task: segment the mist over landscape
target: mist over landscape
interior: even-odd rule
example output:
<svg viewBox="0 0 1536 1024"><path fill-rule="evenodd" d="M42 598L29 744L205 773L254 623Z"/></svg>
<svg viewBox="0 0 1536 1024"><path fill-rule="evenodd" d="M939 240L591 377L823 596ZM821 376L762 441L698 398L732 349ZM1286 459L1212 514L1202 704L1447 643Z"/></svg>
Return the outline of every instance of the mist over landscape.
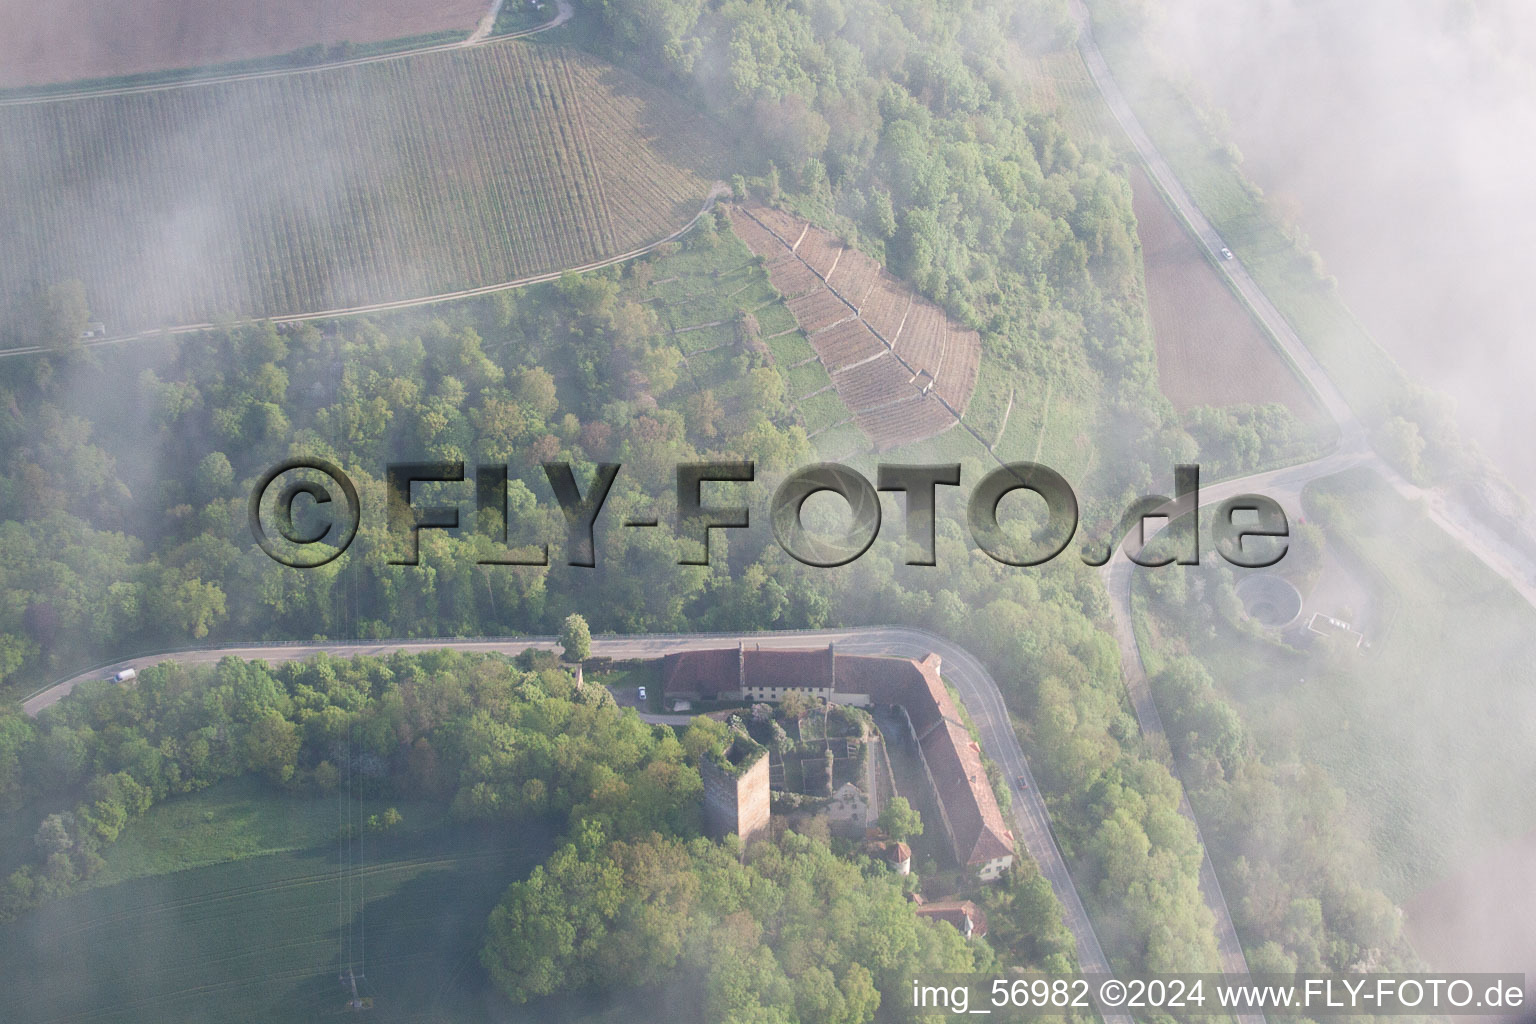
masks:
<svg viewBox="0 0 1536 1024"><path fill-rule="evenodd" d="M1031 997L1022 980L1221 974L1233 982L1480 971L1536 995L1536 451L1531 450L1525 270L1536 265L1528 153L1536 127L1536 13L1517 0L466 0L0 3L0 743L0 1021L430 1020L439 1024L915 1024ZM1184 1006L1053 1005L1030 1017L1052 1024L1204 1019ZM1338 1007L1225 1005L1235 1024L1305 1023ZM1503 1002L1476 1007L1490 1021L1528 1016ZM1352 1007L1396 1023L1428 1016Z"/></svg>
<svg viewBox="0 0 1536 1024"><path fill-rule="evenodd" d="M1215 0L1173 0L1148 6L1150 52L1221 121L1244 157L1243 169L1263 188L1279 212L1321 252L1344 297L1379 343L1419 379L1454 400L1458 420L1528 496L1536 495L1536 456L1522 439L1531 421L1524 400L1535 371L1529 353L1528 274L1536 259L1536 241L1526 226L1536 221L1536 194L1529 188L1530 140L1536 136L1536 9L1513 0L1220 3Z"/></svg>

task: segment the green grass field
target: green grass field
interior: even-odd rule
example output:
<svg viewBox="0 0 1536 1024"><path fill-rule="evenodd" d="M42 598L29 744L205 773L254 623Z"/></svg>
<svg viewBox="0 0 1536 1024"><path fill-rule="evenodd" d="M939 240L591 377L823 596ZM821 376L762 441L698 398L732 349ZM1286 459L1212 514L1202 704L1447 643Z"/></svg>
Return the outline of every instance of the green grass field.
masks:
<svg viewBox="0 0 1536 1024"><path fill-rule="evenodd" d="M675 341L688 360L679 388L711 391L727 412L741 406L746 382L736 368L745 351L736 341L734 322L739 310L749 309L757 320L776 370L784 382L786 400L796 402L799 421L809 433L826 430L815 438L817 450L826 458L869 446L853 423L837 426L852 415L833 389L822 391L831 381L820 362L803 362L816 353L799 331L768 338L795 326L793 317L769 285L766 274L746 247L732 232L721 232L714 246L690 245L669 255L652 257L642 286L628 285L629 296L654 308L662 325L671 330L727 321L675 335Z"/></svg>
<svg viewBox="0 0 1536 1024"><path fill-rule="evenodd" d="M1027 62L1024 71L1033 106L1039 109L1052 111L1079 144L1101 142L1123 149L1128 147L1110 110L1104 103L1076 48L1067 48L1040 55Z"/></svg>
<svg viewBox="0 0 1536 1024"><path fill-rule="evenodd" d="M344 998L336 978L340 932L334 800L271 796L254 783L240 782L156 807L109 851L107 875L126 879L50 904L0 929L0 982L7 1021L313 1021L342 1016ZM536 821L473 826L443 824L441 809L401 804L406 821L396 832L369 835L364 876L365 911L353 940L366 924L366 993L376 1001L372 1019L426 1021L596 1020L591 1004L562 1016L552 1007L509 1008L491 994L476 958L486 917L507 883L522 877L552 849L552 829Z"/></svg>
<svg viewBox="0 0 1536 1024"><path fill-rule="evenodd" d="M661 666L658 660L619 665L613 668L586 672L584 681L604 686L612 690L624 690L642 686L647 687L646 710L656 713L664 712L661 679Z"/></svg>
<svg viewBox="0 0 1536 1024"><path fill-rule="evenodd" d="M92 882L99 886L252 857L325 847L337 836L338 805L332 797L282 796L256 779L238 779L192 795L159 803L127 829L106 855L107 866ZM446 807L431 803L370 800L363 802L362 814L373 815L393 806L403 815L396 832L407 835L432 831L446 824Z"/></svg>
<svg viewBox="0 0 1536 1024"><path fill-rule="evenodd" d="M730 324L721 324L713 326L703 327L675 335L685 356L734 344L735 338L734 327Z"/></svg>
<svg viewBox="0 0 1536 1024"><path fill-rule="evenodd" d="M799 330L773 337L765 337L765 342L774 356L775 360L786 368L816 357L815 352L804 335ZM783 309L782 305L772 308Z"/></svg>
<svg viewBox="0 0 1536 1024"><path fill-rule="evenodd" d="M854 463L856 455L867 453L871 450L871 442L854 423L848 422L833 426L816 436L813 441L819 458L826 460ZM840 423L840 419L832 422Z"/></svg>
<svg viewBox="0 0 1536 1024"><path fill-rule="evenodd" d="M1353 813L1362 819L1382 860L1386 890L1399 901L1455 869L1459 859L1536 828L1536 654L1536 614L1483 565L1371 474L1361 471L1315 483L1307 495L1309 520L1326 519L1328 538L1350 556L1379 603L1381 627L1368 652L1319 650L1297 655L1219 622L1213 637L1180 630L1262 744L1270 762L1300 761L1321 764L1346 791ZM1146 602L1141 634L1156 643L1176 630L1161 620L1156 602Z"/></svg>
<svg viewBox="0 0 1536 1024"><path fill-rule="evenodd" d="M851 412L835 391L827 391L799 403L808 431L828 430L849 419Z"/></svg>
<svg viewBox="0 0 1536 1024"><path fill-rule="evenodd" d="M792 313L780 302L779 304L756 310L754 314L757 318L765 339L797 326ZM814 353L807 341L806 346L808 355ZM770 345L775 341L780 339L772 339Z"/></svg>
<svg viewBox="0 0 1536 1024"><path fill-rule="evenodd" d="M715 130L690 107L615 67L571 49L511 42L257 80L0 108L0 236L7 238L9 258L0 269L0 304L17 299L41 282L81 279L94 314L113 331L204 322L220 314L269 315L314 312L452 292L602 260L655 242L688 222L725 166Z"/></svg>
<svg viewBox="0 0 1536 1024"><path fill-rule="evenodd" d="M809 396L830 384L830 377L820 363L814 362L783 370L790 394L797 398Z"/></svg>

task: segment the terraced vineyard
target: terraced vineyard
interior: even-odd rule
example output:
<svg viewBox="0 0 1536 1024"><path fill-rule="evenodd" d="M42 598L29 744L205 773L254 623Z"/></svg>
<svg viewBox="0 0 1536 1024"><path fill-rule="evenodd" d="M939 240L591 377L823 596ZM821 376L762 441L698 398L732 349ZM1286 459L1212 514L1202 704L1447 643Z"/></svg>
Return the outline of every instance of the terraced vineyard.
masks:
<svg viewBox="0 0 1536 1024"><path fill-rule="evenodd" d="M825 231L782 211L758 204L733 209L732 227L754 253L765 258L770 281L782 295L859 428L881 450L936 436L958 423L977 385L980 355L980 335L953 323L939 307L920 297L867 256Z"/></svg>
<svg viewBox="0 0 1536 1024"><path fill-rule="evenodd" d="M352 67L139 94L0 107L0 232L9 250L0 270L0 304L61 279L82 279L94 313L112 332L204 322L220 314L272 316L323 311L454 292L595 262L646 246L678 230L695 214L724 165L708 123L677 101L615 68L576 51L509 41Z"/></svg>

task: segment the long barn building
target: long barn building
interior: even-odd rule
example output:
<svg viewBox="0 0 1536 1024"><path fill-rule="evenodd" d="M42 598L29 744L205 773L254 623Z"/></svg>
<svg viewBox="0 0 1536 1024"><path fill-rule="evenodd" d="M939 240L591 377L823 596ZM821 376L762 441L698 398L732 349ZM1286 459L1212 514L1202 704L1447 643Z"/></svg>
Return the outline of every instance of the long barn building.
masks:
<svg viewBox="0 0 1536 1024"><path fill-rule="evenodd" d="M838 654L833 645L814 649L765 649L743 643L735 647L676 653L663 658L662 683L666 699L778 702L792 689L836 703L858 706L885 704L902 706L911 724L912 732L932 780L945 832L958 863L984 880L993 880L1014 861L1013 835L1006 826L984 768L978 745L972 740L940 676L940 657L930 652L923 660Z"/></svg>

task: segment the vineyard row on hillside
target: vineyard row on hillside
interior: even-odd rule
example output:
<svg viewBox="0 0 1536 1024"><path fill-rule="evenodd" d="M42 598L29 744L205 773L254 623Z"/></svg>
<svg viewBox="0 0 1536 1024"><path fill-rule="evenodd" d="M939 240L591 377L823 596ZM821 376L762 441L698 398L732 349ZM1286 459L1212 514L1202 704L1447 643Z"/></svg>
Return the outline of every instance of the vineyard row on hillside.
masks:
<svg viewBox="0 0 1536 1024"><path fill-rule="evenodd" d="M880 450L932 437L955 425L963 414L977 383L980 355L980 336L951 322L942 310L883 269L877 262L832 235L784 211L761 205L735 207L732 227L753 252L765 259L771 283L781 294L830 376L839 396L854 413L855 422Z"/></svg>
<svg viewBox="0 0 1536 1024"><path fill-rule="evenodd" d="M617 69L574 51L510 42L314 74L0 109L0 233L10 244L0 271L0 304L66 279L82 280L96 316L114 332L202 322L223 314L266 316L321 311L485 286L618 255L668 235L692 217L721 167L707 126L682 105Z"/></svg>

